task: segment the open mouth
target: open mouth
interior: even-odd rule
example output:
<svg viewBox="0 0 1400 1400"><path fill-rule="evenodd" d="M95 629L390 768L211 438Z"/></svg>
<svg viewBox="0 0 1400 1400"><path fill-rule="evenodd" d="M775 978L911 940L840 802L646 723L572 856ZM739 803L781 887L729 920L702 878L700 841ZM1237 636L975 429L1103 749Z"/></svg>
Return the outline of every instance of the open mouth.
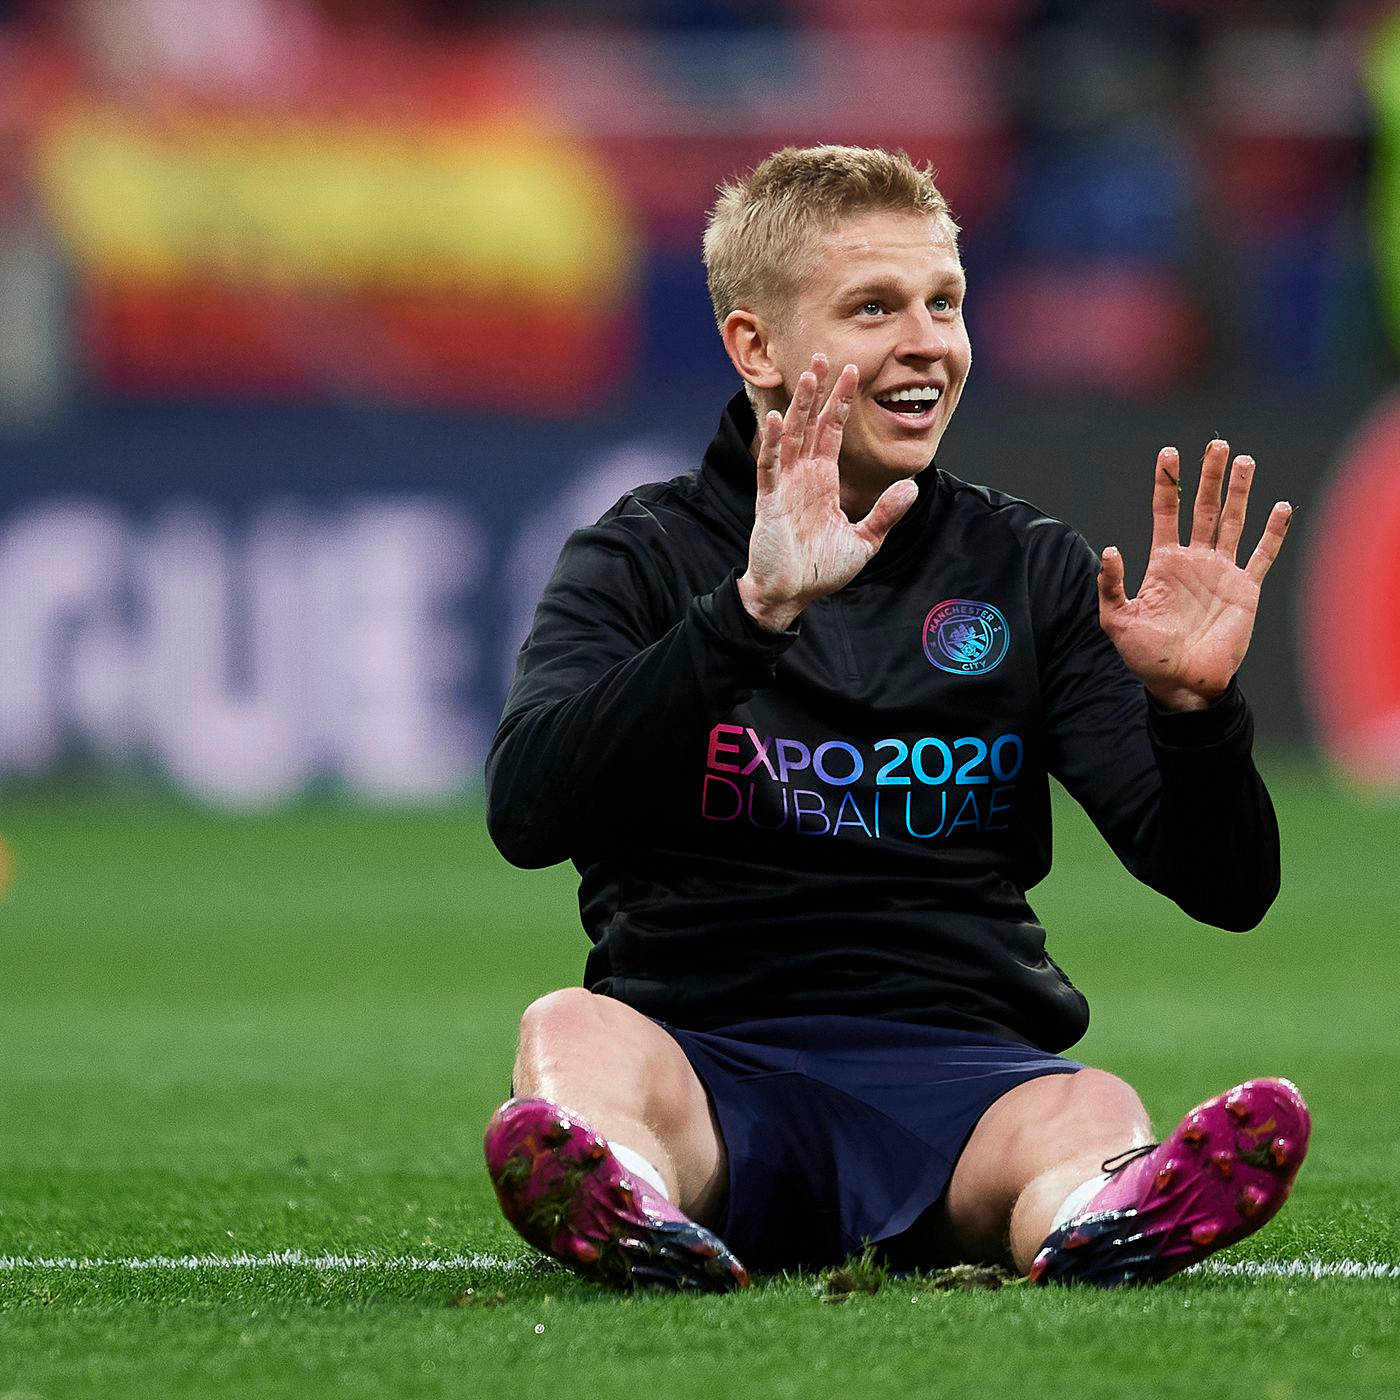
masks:
<svg viewBox="0 0 1400 1400"><path fill-rule="evenodd" d="M916 430L929 426L933 421L942 390L934 386L898 390L892 393L877 396L875 401L878 406L907 427Z"/></svg>

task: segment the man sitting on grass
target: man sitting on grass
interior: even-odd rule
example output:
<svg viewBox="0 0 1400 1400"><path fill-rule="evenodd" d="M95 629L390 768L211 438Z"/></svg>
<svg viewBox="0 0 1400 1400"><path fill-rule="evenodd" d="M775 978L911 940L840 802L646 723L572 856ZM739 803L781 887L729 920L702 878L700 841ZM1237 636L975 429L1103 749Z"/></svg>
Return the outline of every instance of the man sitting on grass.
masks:
<svg viewBox="0 0 1400 1400"><path fill-rule="evenodd" d="M488 763L490 829L503 854L522 867L574 861L591 949L583 987L552 992L524 1012L512 1097L489 1123L485 1154L504 1214L528 1241L585 1275L620 1286L721 1289L744 1285L748 1270L823 1266L872 1241L896 1267L1006 1260L1035 1280L1117 1284L1162 1279L1259 1227L1285 1201L1309 1140L1307 1108L1286 1080L1253 1080L1199 1106L1157 1147L1137 1093L1119 1078L1060 1056L1087 1028L1086 1001L1051 958L1026 894L1050 869L1049 774L1068 787L1130 871L1198 919L1237 931L1257 924L1277 892L1280 854L1272 806L1251 759L1252 719L1233 679L1249 643L1262 582L1283 541L1291 507L1276 504L1248 563L1236 564L1255 463L1218 440L1206 446L1187 545L1179 543L1179 456L1165 447L1154 464L1152 554L1136 597L1125 595L1123 560L1022 501L958 479L931 465L971 367L956 226L929 173L886 151L826 146L778 152L720 195L705 238L705 261L723 343L742 381L697 472L636 490L569 542L540 604Z"/></svg>

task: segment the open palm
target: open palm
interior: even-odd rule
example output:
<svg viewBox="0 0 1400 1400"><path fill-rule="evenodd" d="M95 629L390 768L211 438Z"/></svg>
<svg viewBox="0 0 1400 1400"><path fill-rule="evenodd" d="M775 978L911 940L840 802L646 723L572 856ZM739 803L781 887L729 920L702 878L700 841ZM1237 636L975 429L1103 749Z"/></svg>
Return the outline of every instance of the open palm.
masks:
<svg viewBox="0 0 1400 1400"><path fill-rule="evenodd" d="M1135 598L1125 595L1123 559L1116 548L1105 549L1099 580L1100 623L1127 665L1161 703L1175 709L1200 708L1224 693L1248 650L1263 580L1282 546L1292 508L1282 501L1273 507L1258 545L1244 568L1235 563L1255 468L1252 458L1239 456L1232 463L1222 509L1221 492L1229 456L1228 443L1216 439L1206 448L1195 502L1189 544L1181 545L1178 520L1180 469L1177 450L1166 447L1158 454L1154 486L1152 545L1146 572Z"/></svg>
<svg viewBox="0 0 1400 1400"><path fill-rule="evenodd" d="M897 481L887 488L863 520L853 523L840 505L839 457L844 425L857 384L856 366L848 365L841 371L824 406L819 406L820 392L828 371L826 357L818 354L800 379L786 414L767 413L760 433L754 525L750 536L748 569L738 585L746 607L761 623L783 629L811 602L843 588L877 552L888 532L918 495L913 480Z"/></svg>

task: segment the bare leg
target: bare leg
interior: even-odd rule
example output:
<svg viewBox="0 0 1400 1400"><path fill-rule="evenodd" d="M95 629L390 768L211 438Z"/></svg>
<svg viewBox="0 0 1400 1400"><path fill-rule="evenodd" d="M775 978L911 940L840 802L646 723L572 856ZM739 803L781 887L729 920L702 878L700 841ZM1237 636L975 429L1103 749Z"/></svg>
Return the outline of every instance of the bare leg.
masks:
<svg viewBox="0 0 1400 1400"><path fill-rule="evenodd" d="M1020 1084L996 1101L979 1122L958 1162L944 1204L943 1221L958 1254L963 1258L994 1259L1010 1257L1018 1271L1025 1273L1052 1226L1055 1214L1069 1193L1100 1172L1103 1161L1151 1140L1150 1122L1135 1091L1117 1076L1087 1068L1074 1074L1048 1075Z"/></svg>
<svg viewBox="0 0 1400 1400"><path fill-rule="evenodd" d="M513 1081L516 1096L546 1098L577 1113L606 1138L641 1154L659 1170L670 1199L693 1219L712 1226L722 1218L727 1190L727 1164L722 1139L704 1088L677 1043L650 1020L621 1002L574 987L554 992L533 1003L524 1013Z"/></svg>

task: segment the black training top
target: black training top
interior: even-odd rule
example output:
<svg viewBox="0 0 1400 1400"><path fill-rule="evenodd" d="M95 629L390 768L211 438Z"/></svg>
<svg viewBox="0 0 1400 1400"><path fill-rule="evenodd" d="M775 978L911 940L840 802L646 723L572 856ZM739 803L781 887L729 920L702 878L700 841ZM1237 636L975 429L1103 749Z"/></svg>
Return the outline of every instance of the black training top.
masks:
<svg viewBox="0 0 1400 1400"><path fill-rule="evenodd" d="M574 533L541 600L488 761L488 824L499 849L515 864L537 868L571 858L581 874L580 909L591 941L585 984L664 1021L697 1029L782 1015L843 1013L989 1031L1060 1051L1086 1029L1087 1003L1046 953L1044 931L1024 897L1052 862L1047 773L1066 785L1131 872L1202 921L1240 930L1258 923L1279 887L1278 833L1269 797L1251 761L1252 718L1235 686L1207 711L1172 715L1153 706L1098 625L1095 556L1080 535L1024 502L930 468L918 477L919 497L868 566L840 592L808 607L787 634L768 633L746 614L737 592L755 507L754 417L742 393L730 402L699 472L629 492L597 525Z"/></svg>

